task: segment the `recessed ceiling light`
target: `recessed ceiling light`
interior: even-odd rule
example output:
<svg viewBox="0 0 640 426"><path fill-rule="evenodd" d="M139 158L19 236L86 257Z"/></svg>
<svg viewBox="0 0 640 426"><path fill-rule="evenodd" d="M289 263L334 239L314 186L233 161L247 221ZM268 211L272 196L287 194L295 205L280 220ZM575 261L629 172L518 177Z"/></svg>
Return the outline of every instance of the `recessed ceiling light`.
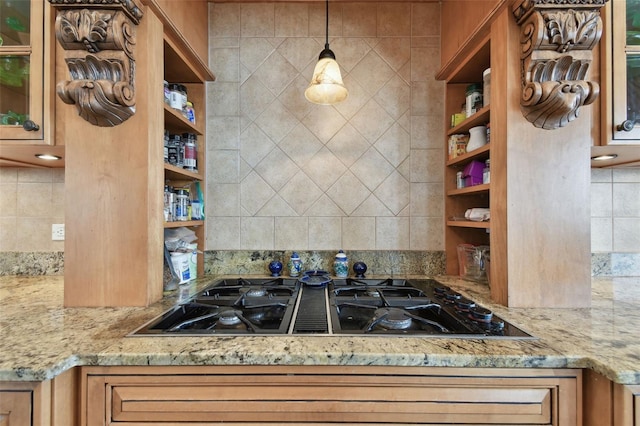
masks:
<svg viewBox="0 0 640 426"><path fill-rule="evenodd" d="M62 157L56 155L48 154L36 154L35 156L40 159L45 160L51 161L60 160Z"/></svg>
<svg viewBox="0 0 640 426"><path fill-rule="evenodd" d="M600 155L592 157L591 156L591 160L598 161L602 161L609 160L617 158L618 155L616 154L606 154L604 155Z"/></svg>

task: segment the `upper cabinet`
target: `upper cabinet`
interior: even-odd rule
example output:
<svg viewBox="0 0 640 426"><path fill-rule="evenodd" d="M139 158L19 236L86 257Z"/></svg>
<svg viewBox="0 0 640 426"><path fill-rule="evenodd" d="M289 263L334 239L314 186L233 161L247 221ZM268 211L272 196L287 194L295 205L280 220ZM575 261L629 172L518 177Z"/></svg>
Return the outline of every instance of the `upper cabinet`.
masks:
<svg viewBox="0 0 640 426"><path fill-rule="evenodd" d="M600 144L596 143L591 156L613 154L618 155L614 159L602 161L592 161L592 167L623 166L640 166L640 2L633 0L615 0L607 3L603 11L604 32L600 48L602 95L601 131Z"/></svg>
<svg viewBox="0 0 640 426"><path fill-rule="evenodd" d="M47 164L33 155L40 153L59 154L61 147L53 148L54 142L53 131L55 98L53 93L54 61L55 49L51 35L52 23L49 3L41 0L16 0L12 1L0 1L0 83L0 165ZM55 166L63 166L59 161Z"/></svg>

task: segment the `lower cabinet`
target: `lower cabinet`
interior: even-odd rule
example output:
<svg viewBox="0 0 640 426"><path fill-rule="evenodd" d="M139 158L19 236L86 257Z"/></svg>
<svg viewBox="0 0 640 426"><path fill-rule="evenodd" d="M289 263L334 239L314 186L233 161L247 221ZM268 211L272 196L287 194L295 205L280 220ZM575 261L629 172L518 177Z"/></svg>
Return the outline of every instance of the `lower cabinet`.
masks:
<svg viewBox="0 0 640 426"><path fill-rule="evenodd" d="M78 392L78 381L79 373L78 369L71 369L50 380L39 382L0 382L0 426L77 426L79 393Z"/></svg>
<svg viewBox="0 0 640 426"><path fill-rule="evenodd" d="M605 377L589 370L585 370L583 377L583 411L584 426L640 426L640 385L625 385L614 383Z"/></svg>
<svg viewBox="0 0 640 426"><path fill-rule="evenodd" d="M0 386L0 426L32 426L32 405L33 383L24 384L2 383Z"/></svg>
<svg viewBox="0 0 640 426"><path fill-rule="evenodd" d="M137 425L166 424L170 425L228 423L255 425L263 423L288 424L360 424L364 423L397 424L571 425L580 426L582 410L580 394L582 375L580 370L554 369L492 369L421 367L264 366L222 366L218 367L87 367L82 369L81 424L89 426L118 424Z"/></svg>
<svg viewBox="0 0 640 426"><path fill-rule="evenodd" d="M640 426L640 385L629 386L614 384L614 398L613 402L614 412L614 421L613 426Z"/></svg>

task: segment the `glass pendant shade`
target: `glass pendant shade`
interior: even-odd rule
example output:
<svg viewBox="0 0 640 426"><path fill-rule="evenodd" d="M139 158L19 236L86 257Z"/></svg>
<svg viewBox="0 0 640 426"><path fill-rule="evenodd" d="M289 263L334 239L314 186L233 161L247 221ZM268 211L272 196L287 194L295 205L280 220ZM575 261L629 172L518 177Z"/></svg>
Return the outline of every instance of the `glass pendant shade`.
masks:
<svg viewBox="0 0 640 426"><path fill-rule="evenodd" d="M349 94L343 83L339 66L335 59L333 52L326 48L321 54L318 62L315 67L312 79L309 86L305 91L305 97L310 102L322 105L331 105L345 100Z"/></svg>

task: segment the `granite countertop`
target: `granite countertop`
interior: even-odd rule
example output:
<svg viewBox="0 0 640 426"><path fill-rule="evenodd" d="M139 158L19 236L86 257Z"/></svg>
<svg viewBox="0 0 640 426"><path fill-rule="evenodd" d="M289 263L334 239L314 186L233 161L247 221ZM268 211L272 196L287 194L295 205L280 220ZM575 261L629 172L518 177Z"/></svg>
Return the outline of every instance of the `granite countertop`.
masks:
<svg viewBox="0 0 640 426"><path fill-rule="evenodd" d="M593 300L591 309L547 309L507 308L489 303L488 287L451 277L435 278L489 308L508 321L537 337L533 340L506 340L403 337L278 336L258 337L125 337L132 331L175 304L175 297L171 295L148 308L63 308L63 276L42 276L36 277L0 276L0 381L39 381L51 378L74 366L173 365L360 365L543 368L589 368L621 384L640 384L640 283L638 278L597 278L592 281ZM193 286L204 285L202 279Z"/></svg>

